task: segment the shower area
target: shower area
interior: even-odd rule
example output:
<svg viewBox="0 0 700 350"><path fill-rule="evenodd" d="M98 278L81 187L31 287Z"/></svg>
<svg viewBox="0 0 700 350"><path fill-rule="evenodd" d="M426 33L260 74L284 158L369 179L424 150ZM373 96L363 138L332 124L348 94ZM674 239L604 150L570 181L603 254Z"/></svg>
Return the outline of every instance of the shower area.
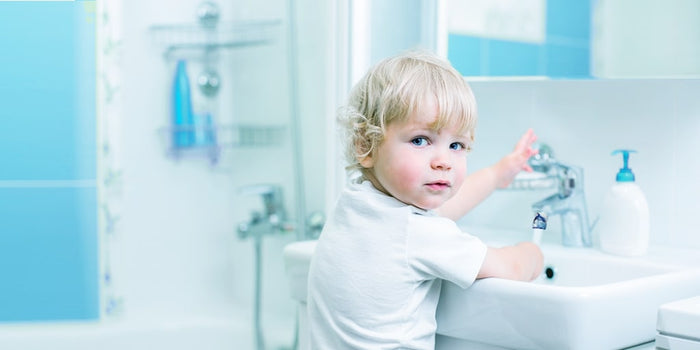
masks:
<svg viewBox="0 0 700 350"><path fill-rule="evenodd" d="M69 179L59 173L40 181L8 169L1 178L3 219L24 208L29 216L30 204L11 212L11 199L39 188L46 192L75 191L84 198L72 211L53 201L55 215L35 218L48 224L31 226L43 232L20 232L25 227L2 225L3 240L25 239L26 254L5 258L4 279L16 276L16 284L33 281L31 285L19 286L3 293L0 345L3 349L193 349L257 349L289 349L294 347L296 311L288 292L281 251L286 244L317 234L325 204L327 116L334 114L331 80L333 56L333 3L299 0L204 2L198 0L156 1L97 1L77 2L35 2L32 9L43 8L46 15L69 13L74 44L63 57L97 89L77 86L75 95L95 98L67 121L75 139L50 138L50 142L90 151L75 154L77 169L92 168ZM189 82L190 122L175 122L175 85L178 67L186 73ZM75 280L38 273L53 266L75 270ZM64 251L53 258L28 254L55 242L66 244L49 251ZM32 38L31 26L41 26L40 18L12 33L20 40ZM2 142L3 159L22 152L21 145ZM49 229L71 224L62 213L79 221L65 230L78 232L68 240L59 229ZM12 119L3 114L3 123L13 128ZM10 67L1 67L1 76L9 77ZM188 142L177 139L182 133L192 136ZM13 4L0 3L0 12ZM60 160L49 165L61 170ZM66 81L79 80L66 73ZM47 296L49 302L31 298ZM43 53L37 48L28 55ZM54 126L47 121L41 128Z"/></svg>

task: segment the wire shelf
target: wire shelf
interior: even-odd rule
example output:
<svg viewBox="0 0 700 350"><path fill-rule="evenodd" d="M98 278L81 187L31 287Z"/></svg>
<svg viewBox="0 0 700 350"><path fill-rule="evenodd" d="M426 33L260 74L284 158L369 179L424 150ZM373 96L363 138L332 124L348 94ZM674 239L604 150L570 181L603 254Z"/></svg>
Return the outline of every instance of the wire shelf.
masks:
<svg viewBox="0 0 700 350"><path fill-rule="evenodd" d="M285 142L287 130L285 126L273 125L253 125L238 124L234 125L204 126L191 126L165 127L158 130L163 142L167 146L166 153L170 156L177 159L186 156L199 156L206 155L213 164L217 163L222 150L226 148L252 148L279 147Z"/></svg>
<svg viewBox="0 0 700 350"><path fill-rule="evenodd" d="M258 20L254 21L239 21L218 23L214 26L207 26L200 24L189 24L155 25L149 28L154 41L158 45L165 47L165 56L170 57L183 50L205 50L228 49L268 44L276 40L280 35L281 20Z"/></svg>
<svg viewBox="0 0 700 350"><path fill-rule="evenodd" d="M558 184L558 180L557 177L540 173L522 173L517 176L505 190L538 190L556 188Z"/></svg>

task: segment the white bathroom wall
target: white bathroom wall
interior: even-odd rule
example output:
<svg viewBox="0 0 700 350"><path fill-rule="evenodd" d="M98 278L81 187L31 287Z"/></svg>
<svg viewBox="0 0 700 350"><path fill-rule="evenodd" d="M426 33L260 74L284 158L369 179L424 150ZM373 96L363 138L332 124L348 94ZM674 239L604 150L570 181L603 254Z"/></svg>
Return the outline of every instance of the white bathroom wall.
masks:
<svg viewBox="0 0 700 350"><path fill-rule="evenodd" d="M638 77L686 77L690 75L697 78L700 74L700 2L693 0L670 0L661 2L652 0L598 0L594 8L591 36L591 64L593 76L607 78Z"/></svg>
<svg viewBox="0 0 700 350"><path fill-rule="evenodd" d="M222 52L218 66L221 85L214 119L220 124L242 123L285 126L287 130L279 148L224 148L220 162L213 166L204 158L194 157L176 160L165 155L166 142L161 131L169 122L173 62L164 60L163 49L155 43L148 30L151 25L194 23L199 2L193 0L147 1L125 0L123 4L123 58L121 139L117 140L124 176L121 228L113 249L116 256L115 280L117 290L124 298L124 317L216 315L237 315L252 320L253 288L253 246L250 240L240 241L236 234L237 224L249 220L252 210L263 210L259 198L240 195L238 188L262 182L283 185L287 210L292 218L295 213L294 167L289 129L291 124L287 26L287 0L259 2L252 0L221 2L221 21L263 19L281 19L282 23L277 41L271 45L243 48ZM305 127L301 136L304 153L305 180L307 191L303 194L308 211L323 209L324 165L316 160L324 158L325 102L325 62L329 48L328 7L325 3L301 0L297 2L299 21L299 109ZM288 331L290 343L293 328L294 306L288 294L282 259L282 247L295 239L294 233L267 237L264 241L263 320L267 328L281 327ZM202 67L195 61L189 63L191 81Z"/></svg>
<svg viewBox="0 0 700 350"><path fill-rule="evenodd" d="M621 156L610 156L611 151L618 148L630 148L639 151L631 156L630 165L647 196L651 213L651 240L653 244L668 244L700 248L697 213L700 186L697 181L700 176L700 162L697 155L700 145L697 136L700 132L700 79L661 79L637 80L614 80L497 81L471 82L479 108L479 122L474 149L467 160L470 171L489 165L511 150L520 134L532 126L541 141L550 145L559 160L584 167L586 197L592 222L598 216L604 194L614 181L616 172L621 166ZM503 190L496 193L463 219L463 223L527 230L531 221L530 204L548 195L551 191L515 191ZM559 240L559 223L555 221L549 226L553 240Z"/></svg>

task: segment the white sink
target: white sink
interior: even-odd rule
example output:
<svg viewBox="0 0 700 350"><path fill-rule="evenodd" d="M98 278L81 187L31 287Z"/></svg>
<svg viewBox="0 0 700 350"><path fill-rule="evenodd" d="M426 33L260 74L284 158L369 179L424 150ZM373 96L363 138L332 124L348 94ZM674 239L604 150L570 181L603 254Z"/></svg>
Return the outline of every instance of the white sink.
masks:
<svg viewBox="0 0 700 350"><path fill-rule="evenodd" d="M517 349L618 349L654 340L658 305L700 294L700 269L651 261L647 258L621 258L601 253L592 249L569 248L553 245L542 245L546 266L553 275L550 280L544 274L533 283L493 279L478 280L471 288L463 289L450 283L444 283L437 314L438 334L454 338L443 343L460 344L454 340L460 340Z"/></svg>
<svg viewBox="0 0 700 350"><path fill-rule="evenodd" d="M694 266L700 267L700 254L692 250L669 249L664 251L652 250L648 256L637 258L620 258L605 254L593 249L568 248L544 244L545 267L552 267L554 274L552 280L542 276L533 283L520 282L497 279L477 280L471 288L463 289L450 283L444 283L437 313L438 334L436 349L467 349L502 347L516 349L618 349L654 340L658 306L667 302L700 295L700 268L690 268L687 261L679 258L681 252L692 258ZM285 261L293 298L299 302L305 311L307 277L310 258L315 248L316 241L295 242L285 247Z"/></svg>
<svg viewBox="0 0 700 350"><path fill-rule="evenodd" d="M290 288L291 297L296 301L306 303L307 299L307 288L308 274L311 257L315 249L317 240L308 240L289 243L284 249L283 256L285 263L285 268Z"/></svg>

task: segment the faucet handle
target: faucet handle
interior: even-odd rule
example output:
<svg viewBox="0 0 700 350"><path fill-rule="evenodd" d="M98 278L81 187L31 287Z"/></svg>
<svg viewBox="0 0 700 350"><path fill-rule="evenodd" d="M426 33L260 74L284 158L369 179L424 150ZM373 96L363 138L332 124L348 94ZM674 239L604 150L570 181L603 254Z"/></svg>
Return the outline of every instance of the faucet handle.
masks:
<svg viewBox="0 0 700 350"><path fill-rule="evenodd" d="M244 195L265 195L273 193L277 191L281 191L280 185L266 184L253 184L255 185L250 185L239 187L237 193Z"/></svg>
<svg viewBox="0 0 700 350"><path fill-rule="evenodd" d="M552 148L548 145L543 143L537 143L532 147L538 149L538 153L532 156L528 161L533 170L538 172L547 173L551 167L557 164L557 161L554 156L554 152Z"/></svg>
<svg viewBox="0 0 700 350"><path fill-rule="evenodd" d="M282 186L271 184L257 184L255 185L250 185L241 187L238 189L238 193L244 195L257 195L261 196L265 207L265 212L268 217L276 214L282 220L284 216L283 197Z"/></svg>
<svg viewBox="0 0 700 350"><path fill-rule="evenodd" d="M320 211L314 211L307 217L306 222L306 228L311 234L310 236L314 238L318 238L325 224L326 220L325 214Z"/></svg>

